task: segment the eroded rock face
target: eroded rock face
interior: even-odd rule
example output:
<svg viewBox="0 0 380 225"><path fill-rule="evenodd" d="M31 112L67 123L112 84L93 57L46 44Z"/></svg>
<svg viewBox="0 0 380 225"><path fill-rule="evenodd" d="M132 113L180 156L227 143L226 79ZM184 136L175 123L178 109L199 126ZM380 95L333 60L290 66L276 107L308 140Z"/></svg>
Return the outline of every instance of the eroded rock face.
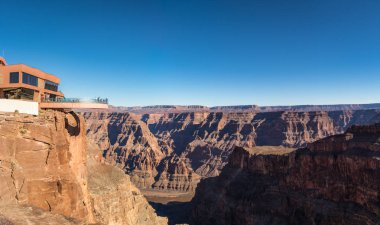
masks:
<svg viewBox="0 0 380 225"><path fill-rule="evenodd" d="M73 225L84 224L77 220L58 214L52 213L48 211L43 210L36 207L28 206L21 206L16 204L12 205L0 205L0 225L23 225L27 224L30 225Z"/></svg>
<svg viewBox="0 0 380 225"><path fill-rule="evenodd" d="M86 119L88 127L87 132L88 137L96 142L104 152L103 155L107 163L119 166L129 175L134 184L143 189L147 189L154 188L162 190L191 191L195 190L199 177L184 160L178 157L173 151L171 144L162 139L157 139L150 131L147 124L140 120L140 118L132 114L126 113L90 113L84 115Z"/></svg>
<svg viewBox="0 0 380 225"><path fill-rule="evenodd" d="M110 110L114 112L129 112L139 114L169 113L199 112L222 112L226 113L233 112L233 113L240 112L269 112L292 111L304 112L325 111L338 111L357 110L380 109L380 103L375 103L373 104L350 104L328 105L305 105L283 106L269 106L247 105L220 106L209 107L205 106L195 105L182 106L178 105L160 105L140 107L119 107L109 106Z"/></svg>
<svg viewBox="0 0 380 225"><path fill-rule="evenodd" d="M157 181L151 186L155 189L162 190L189 192L194 192L196 185L200 180L200 176L188 167L184 158L181 158L175 155L171 157L167 157L166 159L163 159L158 168L159 171L161 171L157 176Z"/></svg>
<svg viewBox="0 0 380 225"><path fill-rule="evenodd" d="M97 221L104 224L123 225L163 225L168 223L167 219L162 217L158 217L153 209L149 204L138 188L131 183L129 176L125 174L122 170L113 166L100 163L101 161L101 152L98 146L90 143L89 146L88 164L89 170L89 189L94 215Z"/></svg>
<svg viewBox="0 0 380 225"><path fill-rule="evenodd" d="M187 191L194 190L199 177L210 177L217 176L228 161L228 157L236 146L248 148L256 146L273 146L302 147L312 142L331 135L342 133L352 124L367 124L380 121L380 110L361 110L357 111L301 112L290 111L286 112L267 112L263 113L249 112L196 112L136 115L131 113L84 113L87 124L87 135L100 146L108 163L119 164L126 173L130 174L133 182L140 188L151 189Z"/></svg>
<svg viewBox="0 0 380 225"><path fill-rule="evenodd" d="M295 151L276 150L258 151L254 148L249 150L237 147L231 155L228 164L223 170L220 176L202 181L198 186L194 200L193 218L196 224L338 224L369 224L374 225L380 223L380 124L375 125L351 127L346 133L325 138Z"/></svg>
<svg viewBox="0 0 380 225"><path fill-rule="evenodd" d="M43 112L41 116L37 117L7 114L0 116L0 168L1 172L0 185L1 204L16 203L23 205L32 205L45 210L82 220L91 220L91 215L87 185L86 148L86 140L83 123L83 120L76 116L57 112Z"/></svg>
<svg viewBox="0 0 380 225"><path fill-rule="evenodd" d="M89 157L89 169L87 162L88 150L87 139L85 133L85 124L82 117L74 113L66 113L54 111L41 111L38 117L16 114L0 114L0 221L5 221L14 224L21 224L22 219L30 224L81 224L88 223L121 224L167 224L167 219L158 217L145 199L124 173L110 165L103 165L100 156L95 161L93 155ZM43 213L38 211L43 209Z"/></svg>

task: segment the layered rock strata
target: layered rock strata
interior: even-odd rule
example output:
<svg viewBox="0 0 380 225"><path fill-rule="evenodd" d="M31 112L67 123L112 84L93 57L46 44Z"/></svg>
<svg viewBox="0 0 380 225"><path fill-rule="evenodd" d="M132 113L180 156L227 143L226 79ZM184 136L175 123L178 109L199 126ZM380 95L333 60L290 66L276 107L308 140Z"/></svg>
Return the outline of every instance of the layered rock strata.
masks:
<svg viewBox="0 0 380 225"><path fill-rule="evenodd" d="M380 223L380 124L366 126L352 126L346 133L326 138L295 151L288 149L272 149L275 147L264 147L248 149L237 147L231 155L228 164L223 170L219 177L207 179L199 183L194 200L193 218L195 224L244 224L248 225L263 224L363 224L374 225Z"/></svg>
<svg viewBox="0 0 380 225"><path fill-rule="evenodd" d="M89 174L87 163L87 139L85 135L85 124L82 117L74 113L66 113L55 111L41 111L38 117L14 113L0 114L0 220L15 224L20 224L20 218L24 218L30 224L43 224L51 218L51 224L79 224L100 222L106 224L168 224L165 220L157 216L146 200L123 172L119 171L118 182L98 182L100 176L108 178L117 172L110 166L105 167L99 162L92 162ZM104 190L100 198L95 189ZM94 175L94 171L100 172Z"/></svg>
<svg viewBox="0 0 380 225"><path fill-rule="evenodd" d="M155 211L149 204L138 188L133 184L128 176L119 168L101 163L102 159L101 151L97 145L90 143L88 160L89 176L88 180L90 197L94 215L97 221L103 224L124 225L161 225L169 223L167 219L156 215Z"/></svg>
<svg viewBox="0 0 380 225"><path fill-rule="evenodd" d="M129 112L138 114L167 113L173 113L196 112L221 112L225 113L232 112L269 112L292 111L302 112L325 111L336 111L359 110L380 109L380 103L375 103L371 104L349 104L327 105L304 105L282 106L269 106L247 105L216 106L211 107L196 105L181 106L177 105L158 105L152 106L120 107L110 106L108 111L117 112Z"/></svg>
<svg viewBox="0 0 380 225"><path fill-rule="evenodd" d="M107 162L120 165L126 173L130 174L134 183L140 188L149 189L188 191L194 190L199 177L210 177L219 175L222 168L226 165L228 158L235 146L250 148L256 146L274 146L301 147L327 136L342 133L352 124L367 124L380 121L380 110L358 110L360 111L302 112L268 112L264 113L242 112L232 113L206 112L177 113L136 115L129 113L84 113L87 124L87 134L90 139L95 140L104 152L104 156Z"/></svg>
<svg viewBox="0 0 380 225"><path fill-rule="evenodd" d="M0 193L1 199L0 204L10 204L31 205L55 213L82 220L92 220L89 198L87 187L86 146L85 128L83 120L75 114L67 114L56 112L42 112L39 117L10 114L0 115Z"/></svg>
<svg viewBox="0 0 380 225"><path fill-rule="evenodd" d="M190 167L183 158L179 158L173 151L171 143L167 143L164 139L160 140L155 137L149 129L147 124L140 120L140 118L128 113L114 113L110 114L104 113L85 114L88 127L87 132L88 137L96 142L104 152L103 155L107 163L121 167L131 178L134 184L143 189L149 189L153 188L161 190L193 191L200 178Z"/></svg>

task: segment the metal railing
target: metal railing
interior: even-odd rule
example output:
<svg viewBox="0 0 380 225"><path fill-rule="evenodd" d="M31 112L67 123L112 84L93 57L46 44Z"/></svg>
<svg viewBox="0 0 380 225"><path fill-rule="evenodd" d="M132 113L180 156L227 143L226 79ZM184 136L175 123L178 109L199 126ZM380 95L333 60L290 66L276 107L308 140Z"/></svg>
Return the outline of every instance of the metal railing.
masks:
<svg viewBox="0 0 380 225"><path fill-rule="evenodd" d="M62 103L95 103L104 104L108 104L108 99L106 98L96 98L92 99L80 98L49 98L51 99L46 99L41 102L45 102Z"/></svg>

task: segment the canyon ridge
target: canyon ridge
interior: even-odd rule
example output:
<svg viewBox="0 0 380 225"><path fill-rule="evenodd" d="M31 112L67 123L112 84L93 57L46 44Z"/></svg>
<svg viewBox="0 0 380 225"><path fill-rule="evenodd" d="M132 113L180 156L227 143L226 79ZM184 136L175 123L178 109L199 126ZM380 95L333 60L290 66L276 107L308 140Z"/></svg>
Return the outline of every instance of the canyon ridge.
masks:
<svg viewBox="0 0 380 225"><path fill-rule="evenodd" d="M0 191L0 224L24 224L25 220L32 224L129 224L157 225L166 224L253 224L361 224L374 225L379 223L379 139L380 109L308 111L272 111L268 112L224 111L219 112L205 111L150 113L115 112L109 111L76 112L41 110L39 117L17 113L0 113L0 168L1 172Z"/></svg>
<svg viewBox="0 0 380 225"><path fill-rule="evenodd" d="M236 147L229 159L229 163L224 167L220 176L204 180L200 183L193 201L193 224L217 224L221 225L234 224L256 225L261 224L286 224L355 225L359 224L376 225L380 223L380 204L379 200L380 180L380 123L367 126L352 126L343 134L331 136L315 142L297 150L281 147L260 147L246 148Z"/></svg>
<svg viewBox="0 0 380 225"><path fill-rule="evenodd" d="M211 111L202 107L181 107L191 111L187 112L167 112L168 109L179 108L173 106L138 108L141 109L149 109L150 113L146 113L130 112L124 112L119 108L114 112L115 108L105 112L85 112L84 116L87 126L87 136L100 147L106 162L119 167L130 176L133 183L142 190L172 192L194 192L199 181L203 178L218 176L223 168L228 162L228 158L236 147L251 148L257 146L281 146L291 148L304 147L313 142L329 136L343 133L352 125L366 125L380 122L380 109L365 109L377 106L376 104L368 105L309 106L296 108L303 111L274 111L284 107L262 108L266 112L255 112L250 109L260 109L260 107L238 107L237 112L231 112L231 107L225 107L213 108L213 110L224 109L220 112ZM354 110L336 110L334 109L360 108L364 109ZM319 109L323 108L327 111L308 111L315 108ZM241 111L248 108L252 111Z"/></svg>

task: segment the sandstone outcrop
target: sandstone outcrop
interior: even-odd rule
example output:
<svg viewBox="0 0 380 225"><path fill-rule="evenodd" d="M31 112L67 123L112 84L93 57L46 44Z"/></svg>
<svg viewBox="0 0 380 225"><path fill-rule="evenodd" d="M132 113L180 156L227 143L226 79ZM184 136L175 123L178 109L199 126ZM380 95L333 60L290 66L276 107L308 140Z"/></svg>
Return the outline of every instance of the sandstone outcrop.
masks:
<svg viewBox="0 0 380 225"><path fill-rule="evenodd" d="M15 204L10 205L4 205L0 206L0 225L26 225L24 224L32 225L74 225L85 224L82 222L59 214L55 214L48 211L43 210L39 208L30 206L22 206Z"/></svg>
<svg viewBox="0 0 380 225"><path fill-rule="evenodd" d="M85 124L82 117L74 113L66 113L55 111L41 111L38 117L14 113L0 114L0 221L12 224L21 224L23 220L29 224L83 224L100 222L104 224L167 224L166 219L158 217L145 199L124 173L110 165L103 165L101 158L97 161L90 158L88 163L87 139L85 133Z"/></svg>
<svg viewBox="0 0 380 225"><path fill-rule="evenodd" d="M0 204L10 204L31 205L55 213L82 220L92 220L89 198L87 189L86 144L85 128L83 120L75 114L67 114L56 112L42 112L40 117L36 117L10 114L0 115L0 194L1 198Z"/></svg>
<svg viewBox="0 0 380 225"><path fill-rule="evenodd" d="M273 149L276 147L256 147L249 149L237 147L231 155L228 164L223 170L220 176L203 180L198 186L194 200L193 219L195 224L253 224L349 224L363 224L374 225L380 223L380 124L365 126L351 126L346 133L325 138L298 150L286 149Z"/></svg>
<svg viewBox="0 0 380 225"><path fill-rule="evenodd" d="M138 188L134 186L129 177L119 168L101 163L102 159L101 151L97 145L89 143L89 152L88 159L89 177L88 182L90 197L94 215L97 221L103 224L124 225L162 225L168 223L167 219L162 217L158 217L153 209L149 204Z"/></svg>
<svg viewBox="0 0 380 225"><path fill-rule="evenodd" d="M368 124L380 121L380 110L359 110L357 111L337 111L297 112L293 111L256 113L252 112L203 112L169 113L161 114L157 113L138 115L131 113L121 113L93 112L84 114L87 125L87 136L96 142L104 152L105 159L108 163L117 164L130 176L132 180L139 188L176 191L193 191L199 178L217 176L228 161L228 158L235 146L250 148L256 146L272 146L303 147L310 143L328 136L342 133L350 126L354 124Z"/></svg>

